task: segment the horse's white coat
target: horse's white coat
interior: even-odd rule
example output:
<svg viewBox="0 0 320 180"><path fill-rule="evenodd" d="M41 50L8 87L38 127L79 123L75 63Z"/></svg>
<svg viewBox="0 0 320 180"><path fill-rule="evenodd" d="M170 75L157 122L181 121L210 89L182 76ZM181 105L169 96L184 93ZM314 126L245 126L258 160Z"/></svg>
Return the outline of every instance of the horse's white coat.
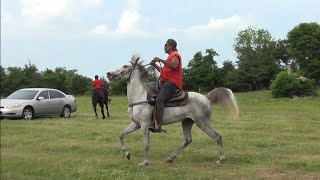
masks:
<svg viewBox="0 0 320 180"><path fill-rule="evenodd" d="M170 124L172 123L181 122L182 124L184 136L184 141L181 146L168 157L167 162L173 162L186 146L191 143L192 139L191 134L191 130L194 123L209 136L213 138L216 142L220 153L220 157L217 163L221 163L225 159L222 148L222 139L220 135L212 129L211 125L212 105L212 97L208 97L198 93L193 92L189 92L190 101L186 106L165 108L162 125ZM145 68L139 60L139 56L135 54L131 59L131 65L126 65L114 71L106 73L110 80L117 79L128 79L127 90L127 95L129 104L145 101L147 96L147 91L144 86L146 82L146 79L144 75L146 72ZM150 150L150 132L148 129L151 123L151 117L153 106L146 103L142 104L137 105L128 108L128 114L132 122L120 135L121 147L127 158L130 159L130 152L126 149L124 141L125 135L141 128L143 133L146 154L145 159L142 163L138 164L141 166L149 165ZM219 88L219 91L221 91L228 96L219 95L218 102L222 103L226 102L226 106L233 112L233 116L236 120L238 117L238 107L231 90L223 88ZM213 95L217 93L212 91Z"/></svg>

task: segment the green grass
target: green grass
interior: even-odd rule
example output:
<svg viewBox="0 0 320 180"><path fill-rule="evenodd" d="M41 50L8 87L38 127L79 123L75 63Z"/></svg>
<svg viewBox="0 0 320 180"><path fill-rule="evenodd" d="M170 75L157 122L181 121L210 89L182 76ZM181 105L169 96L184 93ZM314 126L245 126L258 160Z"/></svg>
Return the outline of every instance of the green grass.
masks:
<svg viewBox="0 0 320 180"><path fill-rule="evenodd" d="M247 93L235 93L240 109L240 118L239 127L233 128L230 118L221 107L214 107L213 127L222 135L226 161L221 165L214 164L219 156L215 142L194 125L193 131L193 141L182 153L172 165L164 162L171 152L177 148L182 141L182 131L179 123L163 127L169 132L160 134L151 134L151 158L149 166L142 168L137 165L144 159L144 149L141 131L137 131L126 136L126 143L131 152L131 161L126 160L120 149L119 133L127 127L130 123L127 113L127 97L113 97L110 106L111 119L105 120L95 120L89 97L77 97L78 105L78 110L70 119L52 118L39 118L30 121L20 120L1 120L1 179L132 179L320 179L320 97L305 99L273 99L269 90Z"/></svg>

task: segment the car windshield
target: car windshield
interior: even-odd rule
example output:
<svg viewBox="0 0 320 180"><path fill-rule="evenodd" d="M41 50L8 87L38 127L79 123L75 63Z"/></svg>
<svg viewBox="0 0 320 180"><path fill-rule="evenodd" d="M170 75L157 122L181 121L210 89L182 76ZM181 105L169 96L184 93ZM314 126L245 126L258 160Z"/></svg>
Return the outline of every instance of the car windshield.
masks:
<svg viewBox="0 0 320 180"><path fill-rule="evenodd" d="M38 92L39 91L33 90L20 90L16 91L8 96L7 99L16 99L29 100L33 99Z"/></svg>

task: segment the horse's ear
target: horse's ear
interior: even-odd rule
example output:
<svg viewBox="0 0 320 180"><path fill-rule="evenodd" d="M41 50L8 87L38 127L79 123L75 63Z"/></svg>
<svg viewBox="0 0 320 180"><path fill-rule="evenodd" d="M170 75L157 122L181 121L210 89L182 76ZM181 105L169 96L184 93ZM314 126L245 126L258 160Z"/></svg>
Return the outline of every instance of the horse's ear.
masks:
<svg viewBox="0 0 320 180"><path fill-rule="evenodd" d="M137 63L138 62L140 58L139 54L133 54L131 58L131 62L133 63Z"/></svg>

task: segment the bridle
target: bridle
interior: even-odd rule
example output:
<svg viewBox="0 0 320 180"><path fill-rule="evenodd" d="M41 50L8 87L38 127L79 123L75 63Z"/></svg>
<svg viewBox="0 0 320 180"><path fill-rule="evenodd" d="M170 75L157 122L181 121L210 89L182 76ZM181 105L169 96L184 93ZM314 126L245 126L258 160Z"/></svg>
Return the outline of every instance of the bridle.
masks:
<svg viewBox="0 0 320 180"><path fill-rule="evenodd" d="M139 62L134 63L134 65L131 61L129 62L133 65L132 66L126 73L129 73L130 72L128 79L128 81L130 81L131 75L133 71L140 68L141 67L137 67L136 69L136 67L138 63ZM140 66L147 66L151 64L149 62L148 64L142 65Z"/></svg>
<svg viewBox="0 0 320 180"><path fill-rule="evenodd" d="M132 73L134 70L139 69L141 67L147 66L151 64L149 63L144 65L140 65L140 67L139 66L137 61L134 63L130 61L129 61L132 65L133 66L126 71L122 73L126 73L124 74L130 73L128 79L128 81L130 81ZM133 107L133 106L141 104L147 103L150 101L146 100L148 101L143 101L130 104L129 103L129 107ZM138 67L135 66L137 66L138 64ZM161 67L161 64L160 65Z"/></svg>
<svg viewBox="0 0 320 180"><path fill-rule="evenodd" d="M135 70L140 68L141 67L136 67L138 63L139 62L137 62L133 64L130 60L130 62L132 65L132 67L128 69L125 73L130 73L128 79L128 81L130 81L132 72ZM129 107L133 107L133 106L141 104L147 103L150 101L142 101L140 102L129 104ZM146 66L151 64L149 62L148 64L142 65L140 66Z"/></svg>

